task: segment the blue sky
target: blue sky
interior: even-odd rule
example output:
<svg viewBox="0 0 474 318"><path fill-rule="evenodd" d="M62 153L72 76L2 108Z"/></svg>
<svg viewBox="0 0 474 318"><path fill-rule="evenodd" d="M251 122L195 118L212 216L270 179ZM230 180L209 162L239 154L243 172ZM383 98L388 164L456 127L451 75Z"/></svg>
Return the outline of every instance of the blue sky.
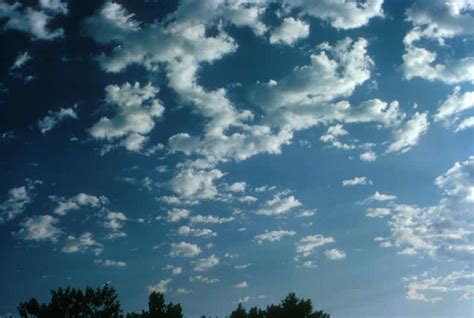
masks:
<svg viewBox="0 0 474 318"><path fill-rule="evenodd" d="M98 2L47 0L20 2L0 0L1 43L0 60L0 259L0 316L15 312L16 304L34 295L45 302L49 289L68 285L80 287L110 283L118 290L124 311L143 309L150 291L164 292L167 299L182 303L186 317L227 314L241 301L246 307L276 303L290 291L313 300L314 305L338 317L472 317L473 280L474 126L474 4L471 0L445 1L330 0L318 1L132 1Z"/></svg>

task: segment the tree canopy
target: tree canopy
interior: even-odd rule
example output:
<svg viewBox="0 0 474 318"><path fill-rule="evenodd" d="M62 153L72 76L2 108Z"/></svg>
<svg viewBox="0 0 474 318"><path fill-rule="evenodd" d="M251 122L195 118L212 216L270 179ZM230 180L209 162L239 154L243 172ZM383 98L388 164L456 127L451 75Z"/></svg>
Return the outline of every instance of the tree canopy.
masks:
<svg viewBox="0 0 474 318"><path fill-rule="evenodd" d="M131 312L123 315L117 294L114 288L108 285L104 285L103 287L95 289L88 287L83 291L79 289L67 287L66 289L50 290L51 298L49 303L40 304L35 298L20 303L17 308L21 318L50 318L54 317L79 318L183 318L183 311L181 305L172 302L166 303L163 293L153 292L149 295L148 302L148 309L138 313ZM240 302L236 309L230 313L230 318L330 318L330 315L322 311L313 311L312 301L308 299L298 299L294 293L290 293L277 305L270 304L264 309L253 307L247 311Z"/></svg>

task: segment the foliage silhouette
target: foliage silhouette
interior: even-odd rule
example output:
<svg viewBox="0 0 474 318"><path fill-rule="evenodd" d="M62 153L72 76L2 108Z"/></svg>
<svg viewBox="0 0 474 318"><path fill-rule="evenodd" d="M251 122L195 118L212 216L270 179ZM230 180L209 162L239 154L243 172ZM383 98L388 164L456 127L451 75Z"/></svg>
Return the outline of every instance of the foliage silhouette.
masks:
<svg viewBox="0 0 474 318"><path fill-rule="evenodd" d="M36 318L54 318L58 317L73 318L183 318L182 308L180 304L166 303L163 293L153 292L149 295L148 304L148 311L142 310L142 313L127 313L125 316L121 314L120 302L114 288L108 285L102 286L104 287L95 289L88 287L84 291L68 287L65 289L51 290L51 298L49 303L45 304L41 304L34 298L19 304L18 309L20 317L25 318L33 317ZM253 306L248 312L240 302L236 309L230 313L229 318L330 318L330 315L322 311L317 311L313 312L312 302L308 299L298 299L294 293L290 293L277 305L271 304L263 310Z"/></svg>

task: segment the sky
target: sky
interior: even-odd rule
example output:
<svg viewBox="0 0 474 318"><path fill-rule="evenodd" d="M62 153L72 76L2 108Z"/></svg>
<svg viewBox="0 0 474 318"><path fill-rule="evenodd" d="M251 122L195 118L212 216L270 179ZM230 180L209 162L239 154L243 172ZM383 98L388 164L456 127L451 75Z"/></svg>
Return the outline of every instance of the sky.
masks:
<svg viewBox="0 0 474 318"><path fill-rule="evenodd" d="M151 291L164 292L166 299L183 304L185 317L226 315L241 302L246 308L277 303L291 290L336 317L472 317L474 292L474 2L470 0L330 0L310 1L208 0L196 1L140 0L130 1L0 0L0 317L15 313L17 304L33 296L47 302L50 289L69 286L80 288L110 284L117 289L124 312L142 310Z"/></svg>

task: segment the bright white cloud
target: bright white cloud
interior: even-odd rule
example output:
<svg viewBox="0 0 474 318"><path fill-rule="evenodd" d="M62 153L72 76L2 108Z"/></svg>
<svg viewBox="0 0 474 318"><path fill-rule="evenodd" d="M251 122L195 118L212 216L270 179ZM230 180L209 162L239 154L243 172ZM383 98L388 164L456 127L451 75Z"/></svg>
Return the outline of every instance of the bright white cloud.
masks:
<svg viewBox="0 0 474 318"><path fill-rule="evenodd" d="M220 280L216 278L214 278L204 277L200 275L195 275L197 276L193 276L189 277L189 282L195 283L193 282L209 284L214 284L220 282Z"/></svg>
<svg viewBox="0 0 474 318"><path fill-rule="evenodd" d="M78 210L83 206L87 206L97 208L108 203L108 199L104 196L99 197L92 195L84 193L80 193L68 199L61 198L63 197L49 196L52 201L57 203L57 207L54 209L54 213L62 216L66 215L69 211Z"/></svg>
<svg viewBox="0 0 474 318"><path fill-rule="evenodd" d="M354 186L361 185L372 184L372 181L370 180L366 177L354 177L356 178L344 180L343 179L342 184L344 187L349 186Z"/></svg>
<svg viewBox="0 0 474 318"><path fill-rule="evenodd" d="M408 276L403 278L405 285L407 299L411 300L435 303L443 300L446 295L451 294L458 295L458 301L465 301L474 299L474 275L471 271L462 270L458 271L454 271L444 276L431 276L426 272L419 276L415 275Z"/></svg>
<svg viewBox="0 0 474 318"><path fill-rule="evenodd" d="M272 199L264 203L262 207L256 211L256 214L261 215L269 216L278 215L282 215L287 213L294 208L301 206L301 202L297 200L294 196L285 196L281 193L275 195Z"/></svg>
<svg viewBox="0 0 474 318"><path fill-rule="evenodd" d="M32 201L34 197L34 191L37 184L43 183L39 180L33 181L27 178L25 186L16 187L9 190L6 200L0 203L0 224L7 222L13 219L24 212L26 208Z"/></svg>
<svg viewBox="0 0 474 318"><path fill-rule="evenodd" d="M22 68L26 63L32 59L32 58L28 51L24 51L26 52L19 52L14 62L10 68L10 70L14 70Z"/></svg>
<svg viewBox="0 0 474 318"><path fill-rule="evenodd" d="M170 222L177 222L184 219L188 218L190 214L190 211L186 209L173 208L172 210L167 211L167 221Z"/></svg>
<svg viewBox="0 0 474 318"><path fill-rule="evenodd" d="M325 255L326 256L328 260L341 260L346 258L346 253L343 251L336 249L329 249L324 251Z"/></svg>
<svg viewBox="0 0 474 318"><path fill-rule="evenodd" d="M115 85L110 85L105 88L106 94L105 100L108 105L113 107L115 111L114 115L110 117L104 116L89 129L90 134L97 139L109 141L120 139L122 144L127 150L134 151L140 151L147 139L146 136L155 126L155 118L162 117L164 110L160 100L156 98L158 89L149 83L142 87L137 81L133 85L127 82L121 86Z"/></svg>
<svg viewBox="0 0 474 318"><path fill-rule="evenodd" d="M117 231L121 229L124 225L124 223L127 219L126 215L124 213L120 212L114 212L110 211L106 214L105 218L104 227L110 229L114 231Z"/></svg>
<svg viewBox="0 0 474 318"><path fill-rule="evenodd" d="M279 230L275 230L273 231L266 231L263 233L255 236L254 239L260 244L261 244L265 241L272 242L279 241L286 236L293 236L297 233L295 231Z"/></svg>
<svg viewBox="0 0 474 318"><path fill-rule="evenodd" d="M460 87L456 86L453 91L453 93L446 98L440 105L437 112L434 117L435 122L442 121L446 126L452 128L455 132L465 129L473 126L468 124L465 120L461 120L462 113L469 109L474 108L474 91L462 92Z"/></svg>
<svg viewBox="0 0 474 318"><path fill-rule="evenodd" d="M172 243L171 246L170 256L174 257L181 256L190 258L198 255L201 253L201 249L198 245L190 243L185 242L181 242L179 243Z"/></svg>
<svg viewBox="0 0 474 318"><path fill-rule="evenodd" d="M61 108L57 111L48 111L48 115L47 115L38 121L37 124L39 130L43 134L51 130L61 122L68 118L73 119L79 119L75 111L76 106L72 108Z"/></svg>
<svg viewBox="0 0 474 318"><path fill-rule="evenodd" d="M187 226L181 226L178 230L178 234L184 236L204 237L206 238L215 237L217 234L213 231L209 229L203 228L194 228Z"/></svg>
<svg viewBox="0 0 474 318"><path fill-rule="evenodd" d="M219 258L217 258L214 254L207 258L202 258L198 260L193 262L194 266L194 271L202 272L212 268L216 266L220 263Z"/></svg>
<svg viewBox="0 0 474 318"><path fill-rule="evenodd" d="M126 267L127 265L127 263L123 261L120 261L108 259L105 260L100 259L95 261L95 263L102 265L100 266L109 267Z"/></svg>
<svg viewBox="0 0 474 318"><path fill-rule="evenodd" d="M27 217L24 221L20 223L20 230L14 234L16 237L23 240L44 241L49 241L56 242L62 233L62 231L56 226L59 222L59 220L49 215L38 215L40 216Z"/></svg>
<svg viewBox="0 0 474 318"><path fill-rule="evenodd" d="M201 215L198 215L191 217L191 223L200 223L215 224L219 224L231 222L236 218L232 217L219 217L211 215L207 215L205 216Z"/></svg>
<svg viewBox="0 0 474 318"><path fill-rule="evenodd" d="M95 254L98 255L103 251L103 245L99 243L93 238L93 234L89 232L85 232L78 237L72 236L73 235L68 236L62 249L62 252L67 253L71 253L84 252L90 249L93 249Z"/></svg>
<svg viewBox="0 0 474 318"><path fill-rule="evenodd" d="M4 1L0 1L0 18L4 21L2 28L4 30L12 30L24 32L30 35L33 40L51 40L63 37L64 35L64 30L60 28L51 30L48 26L53 19L59 14L67 14L67 8L66 4L60 1L48 1L42 0L40 3L40 7L45 10L40 10L30 7L23 6L19 1L12 4L7 3ZM64 10L53 9L54 6L63 6Z"/></svg>
<svg viewBox="0 0 474 318"><path fill-rule="evenodd" d="M390 214L390 209L388 208L369 208L368 210L367 208L366 215L368 217L375 218L379 218L387 216Z"/></svg>
<svg viewBox="0 0 474 318"><path fill-rule="evenodd" d="M335 239L331 237L324 237L324 236L320 234L315 234L317 235L310 235L306 236L299 240L296 244L296 251L298 256L306 257L310 256L314 252L316 248L324 245L327 244L335 242Z"/></svg>
<svg viewBox="0 0 474 318"><path fill-rule="evenodd" d="M279 43L282 44L292 45L300 39L308 37L309 33L309 25L306 23L298 19L291 17L289 17L284 19L280 26L279 26L272 31L269 39L270 43L275 44Z"/></svg>
<svg viewBox="0 0 474 318"><path fill-rule="evenodd" d="M349 29L358 28L367 25L372 18L384 16L382 5L384 0L367 0L363 1L349 0L321 0L317 1L305 0L293 0L291 1L286 1L287 4L294 7L299 7L303 9L302 13L308 15L327 21L335 28L340 29Z"/></svg>
<svg viewBox="0 0 474 318"><path fill-rule="evenodd" d="M418 112L414 114L412 118L404 123L402 127L395 131L393 144L392 142L387 149L387 153L396 152L405 152L409 150L418 143L420 137L424 135L428 129L429 124L426 113L418 113Z"/></svg>
<svg viewBox="0 0 474 318"><path fill-rule="evenodd" d="M398 198L394 195L392 195L381 193L377 191L375 193L367 198L366 201L379 201L377 202L391 201L395 200Z"/></svg>

